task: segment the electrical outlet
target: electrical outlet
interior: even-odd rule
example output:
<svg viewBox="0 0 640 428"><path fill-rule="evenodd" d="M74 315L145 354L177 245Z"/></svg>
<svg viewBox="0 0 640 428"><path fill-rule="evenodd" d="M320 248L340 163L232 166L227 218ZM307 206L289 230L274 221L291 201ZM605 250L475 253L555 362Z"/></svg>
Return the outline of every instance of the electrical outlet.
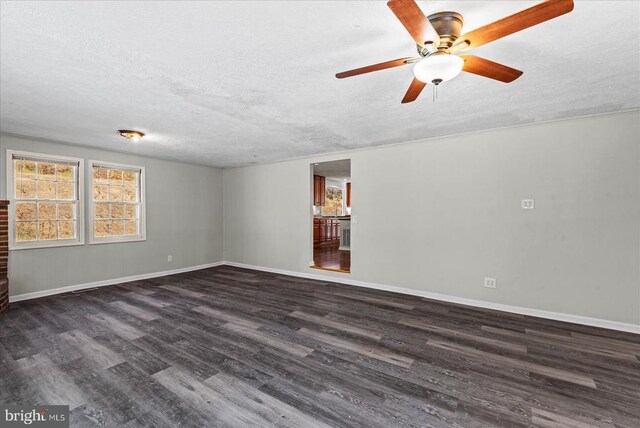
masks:
<svg viewBox="0 0 640 428"><path fill-rule="evenodd" d="M484 280L484 287L493 289L497 288L497 282L496 278L489 278L485 277Z"/></svg>
<svg viewBox="0 0 640 428"><path fill-rule="evenodd" d="M521 202L521 208L524 209L534 209L535 205L535 200L533 199L523 199Z"/></svg>
<svg viewBox="0 0 640 428"><path fill-rule="evenodd" d="M173 260L173 256L172 255L168 255L167 257L167 261L170 262Z"/></svg>

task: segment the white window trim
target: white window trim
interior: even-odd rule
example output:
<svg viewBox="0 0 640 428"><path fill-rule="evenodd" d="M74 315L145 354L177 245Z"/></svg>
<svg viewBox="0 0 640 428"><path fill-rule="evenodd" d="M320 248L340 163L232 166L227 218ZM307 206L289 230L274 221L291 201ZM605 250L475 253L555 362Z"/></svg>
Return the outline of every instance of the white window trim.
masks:
<svg viewBox="0 0 640 428"><path fill-rule="evenodd" d="M145 167L141 166L123 164L93 160L88 160L89 191L89 220L90 224L89 231L89 245L116 243L146 241L146 205L145 182ZM94 237L94 211L93 190L93 169L94 165L127 169L140 169L140 235L136 236L98 237Z"/></svg>
<svg viewBox="0 0 640 428"><path fill-rule="evenodd" d="M10 202L9 209L9 250L17 250L73 246L84 245L85 241L84 208L84 159L80 158L62 156L30 152L6 149L7 198ZM15 235L16 223L15 218L16 202L15 198L14 165L13 160L14 156L22 156L31 157L45 161L53 161L78 162L77 175L77 189L78 195L77 220L78 224L77 238L72 240L53 240L31 241L15 242Z"/></svg>

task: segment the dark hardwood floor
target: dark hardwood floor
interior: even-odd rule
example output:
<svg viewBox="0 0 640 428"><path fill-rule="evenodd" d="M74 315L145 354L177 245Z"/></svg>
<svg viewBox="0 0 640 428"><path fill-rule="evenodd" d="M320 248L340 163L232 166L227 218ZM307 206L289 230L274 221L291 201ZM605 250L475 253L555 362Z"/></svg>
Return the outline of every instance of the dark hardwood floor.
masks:
<svg viewBox="0 0 640 428"><path fill-rule="evenodd" d="M337 270L345 272L350 272L350 251L346 250L339 250L339 245L327 245L325 246L314 246L313 251L313 258L315 267L332 270Z"/></svg>
<svg viewBox="0 0 640 428"><path fill-rule="evenodd" d="M72 426L135 427L207 426L380 427L404 426L437 427L640 427L640 336L433 301L426 299L222 266L210 269L12 304L11 312L0 318L0 402L6 404L70 404Z"/></svg>

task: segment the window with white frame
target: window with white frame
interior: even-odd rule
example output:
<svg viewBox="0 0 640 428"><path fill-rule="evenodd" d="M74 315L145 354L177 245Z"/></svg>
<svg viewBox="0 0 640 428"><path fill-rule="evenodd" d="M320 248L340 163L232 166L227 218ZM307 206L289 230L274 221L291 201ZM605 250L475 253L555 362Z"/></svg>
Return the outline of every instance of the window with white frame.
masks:
<svg viewBox="0 0 640 428"><path fill-rule="evenodd" d="M144 240L146 236L145 229L144 174L144 167L125 165L95 161L90 161L91 192L90 215L91 226L90 243L102 243Z"/></svg>
<svg viewBox="0 0 640 428"><path fill-rule="evenodd" d="M10 201L10 249L49 247L84 244L83 223L83 159L7 150L7 194Z"/></svg>

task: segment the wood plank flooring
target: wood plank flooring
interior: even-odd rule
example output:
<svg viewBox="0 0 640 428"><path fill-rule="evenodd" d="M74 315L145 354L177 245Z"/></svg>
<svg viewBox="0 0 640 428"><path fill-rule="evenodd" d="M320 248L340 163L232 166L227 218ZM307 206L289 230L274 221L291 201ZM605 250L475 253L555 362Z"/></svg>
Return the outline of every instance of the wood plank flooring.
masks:
<svg viewBox="0 0 640 428"><path fill-rule="evenodd" d="M76 294L61 295L13 304L10 313L0 318L0 404L70 404L72 426L139 427L205 426L378 427L407 426L432 427L640 427L640 336L440 302L409 296L222 266L216 268L112 286Z"/></svg>
<svg viewBox="0 0 640 428"><path fill-rule="evenodd" d="M339 245L325 245L323 246L314 246L313 251L313 256L314 266L321 269L335 270L345 272L350 272L350 250L339 250Z"/></svg>

